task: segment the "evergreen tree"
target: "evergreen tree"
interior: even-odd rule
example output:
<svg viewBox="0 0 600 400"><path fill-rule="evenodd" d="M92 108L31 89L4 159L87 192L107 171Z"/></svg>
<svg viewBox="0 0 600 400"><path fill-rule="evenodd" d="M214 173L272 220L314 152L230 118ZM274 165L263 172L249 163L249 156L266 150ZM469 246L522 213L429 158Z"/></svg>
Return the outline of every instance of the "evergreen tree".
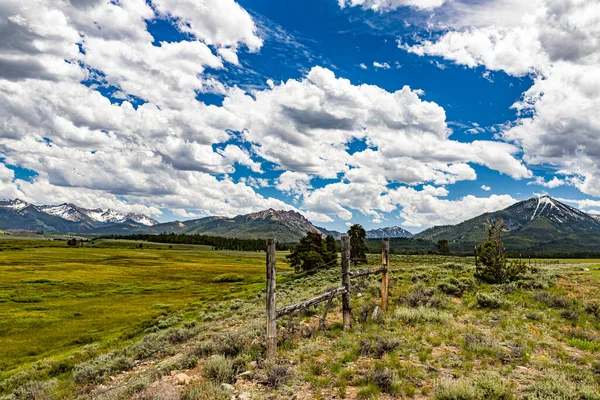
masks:
<svg viewBox="0 0 600 400"><path fill-rule="evenodd" d="M498 218L495 223L491 225L488 231L488 239L482 244L477 247L477 254L482 265L477 268L475 274L476 278L485 282L493 284L498 284L512 281L518 279L526 272L527 266L520 261L508 262L504 245L501 236L505 226L505 222Z"/></svg>
<svg viewBox="0 0 600 400"><path fill-rule="evenodd" d="M449 243L448 240L442 239L437 242L436 247L437 252L441 255L449 255L450 253Z"/></svg>
<svg viewBox="0 0 600 400"><path fill-rule="evenodd" d="M348 231L348 234L350 238L350 243L351 249L350 258L355 266L361 263L366 263L367 259L366 257L367 247L365 243L366 233L365 229L359 224L353 224Z"/></svg>
<svg viewBox="0 0 600 400"><path fill-rule="evenodd" d="M322 239L322 234L315 232L308 232L306 236L301 239L300 242L290 254L285 257L289 260L291 266L295 268L296 272L304 271L310 273L314 272L319 268L326 264L325 257L326 249Z"/></svg>
<svg viewBox="0 0 600 400"><path fill-rule="evenodd" d="M332 267L337 266L337 247L335 239L332 235L328 235L325 240L325 246L324 261L327 267Z"/></svg>

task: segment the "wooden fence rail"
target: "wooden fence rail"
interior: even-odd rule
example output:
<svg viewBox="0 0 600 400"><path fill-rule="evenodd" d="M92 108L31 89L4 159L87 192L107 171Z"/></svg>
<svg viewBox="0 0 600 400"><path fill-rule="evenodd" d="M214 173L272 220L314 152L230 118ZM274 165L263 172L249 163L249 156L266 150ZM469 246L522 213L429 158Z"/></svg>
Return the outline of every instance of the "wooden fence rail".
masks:
<svg viewBox="0 0 600 400"><path fill-rule="evenodd" d="M350 249L350 237L344 236L342 240L342 258L341 262L342 272L342 286L307 300L286 306L278 310L276 308L276 243L274 239L268 239L266 253L267 287L266 299L267 327L266 337L267 347L267 358L275 357L277 350L277 332L276 319L302 309L327 301L328 303L320 322L322 327L333 298L342 295L342 314L344 329L350 329L352 322L352 312L350 304L351 290L351 279L380 273L382 274L381 301L381 310L386 313L388 309L388 292L390 267L389 262L389 249L390 243L389 239L384 239L382 249L382 266L356 271L349 271L351 249Z"/></svg>

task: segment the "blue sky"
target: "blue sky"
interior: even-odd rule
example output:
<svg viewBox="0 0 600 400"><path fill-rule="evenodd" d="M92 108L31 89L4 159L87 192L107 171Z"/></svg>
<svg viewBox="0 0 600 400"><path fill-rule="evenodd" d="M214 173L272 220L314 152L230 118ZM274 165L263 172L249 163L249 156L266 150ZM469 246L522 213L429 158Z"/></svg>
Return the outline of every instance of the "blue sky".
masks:
<svg viewBox="0 0 600 400"><path fill-rule="evenodd" d="M356 221L368 228L399 225L414 233L436 224L454 223L544 192L591 212L600 210L597 163L600 146L597 117L589 115L597 107L596 81L600 49L587 15L599 12L594 2L569 0L574 6L559 9L555 0L538 0L525 5L513 0L463 1L426 0L308 0L303 2L274 0L204 0L204 8L190 0L90 0L60 5L47 1L38 10L24 9L21 3L11 0L1 16L13 41L0 49L0 180L3 197L20 197L35 203L73 202L86 207L106 207L149 214L161 221L246 213L270 207L300 210L317 225L339 230ZM55 35L48 34L48 12L59 16ZM566 51L570 33L578 37L579 51ZM28 23L13 23L18 14Z"/></svg>

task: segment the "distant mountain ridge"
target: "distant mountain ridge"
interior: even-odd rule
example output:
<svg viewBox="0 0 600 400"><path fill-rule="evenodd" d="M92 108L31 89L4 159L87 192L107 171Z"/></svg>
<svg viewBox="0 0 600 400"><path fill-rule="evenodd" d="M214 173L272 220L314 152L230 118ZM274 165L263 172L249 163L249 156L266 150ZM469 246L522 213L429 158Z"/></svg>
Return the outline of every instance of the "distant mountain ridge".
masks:
<svg viewBox="0 0 600 400"><path fill-rule="evenodd" d="M86 209L71 203L65 203L57 205L33 205L18 199L12 200L0 200L0 229L29 230L62 233L75 233L99 236L110 235L153 234L167 233L182 234L200 234L247 239L261 239L273 237L282 242L297 242L308 232L316 232L325 235L331 234L337 239L341 239L342 233L321 228L315 226L301 214L293 210L287 211L269 209L231 218L215 216L192 220L161 223L142 214L125 214L109 209ZM367 231L367 238L398 237L412 237L411 233L399 227L390 227Z"/></svg>
<svg viewBox="0 0 600 400"><path fill-rule="evenodd" d="M379 228L366 231L366 238L369 239L396 238L412 238L414 234L400 227L393 226L391 227ZM336 240L340 240L343 235L346 235L346 233L330 230L324 228L318 227L323 235L332 235Z"/></svg>
<svg viewBox="0 0 600 400"><path fill-rule="evenodd" d="M600 251L600 240L595 240L600 234L600 220L598 216L588 214L548 196L536 196L517 203L503 210L483 214L455 225L432 227L414 236L415 239L422 239L436 242L441 239L449 240L452 249L472 249L474 244L481 243L486 237L488 228L498 217L506 223L506 236L504 241L507 249L531 251L584 252L594 248L594 251Z"/></svg>
<svg viewBox="0 0 600 400"><path fill-rule="evenodd" d="M130 224L144 226L158 225L158 221L140 213L123 213L109 209L86 209L70 203L65 203L57 205L34 205L19 199L12 200L0 200L0 229L41 230L55 232L68 232L79 233L115 224Z"/></svg>
<svg viewBox="0 0 600 400"><path fill-rule="evenodd" d="M393 238L412 238L413 234L406 230L400 227L392 226L393 227L380 228L367 231L366 239L370 239Z"/></svg>

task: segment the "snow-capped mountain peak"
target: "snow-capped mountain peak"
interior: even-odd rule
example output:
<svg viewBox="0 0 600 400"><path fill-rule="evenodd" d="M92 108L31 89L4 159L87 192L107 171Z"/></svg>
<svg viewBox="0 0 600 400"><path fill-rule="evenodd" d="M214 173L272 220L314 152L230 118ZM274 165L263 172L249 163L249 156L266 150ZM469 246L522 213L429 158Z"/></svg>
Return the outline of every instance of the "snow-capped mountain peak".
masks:
<svg viewBox="0 0 600 400"><path fill-rule="evenodd" d="M21 210L27 207L31 204L19 199L9 200L11 199L3 199L5 200L0 200L0 207L3 208L7 208L15 210Z"/></svg>
<svg viewBox="0 0 600 400"><path fill-rule="evenodd" d="M123 213L110 209L86 209L70 203L64 203L57 205L41 205L36 207L39 211L73 222L82 222L88 224L100 223L102 224L131 222L148 226L158 225L157 221L145 215L137 213ZM19 199L13 200L0 200L0 208L7 208L19 211L31 205Z"/></svg>

